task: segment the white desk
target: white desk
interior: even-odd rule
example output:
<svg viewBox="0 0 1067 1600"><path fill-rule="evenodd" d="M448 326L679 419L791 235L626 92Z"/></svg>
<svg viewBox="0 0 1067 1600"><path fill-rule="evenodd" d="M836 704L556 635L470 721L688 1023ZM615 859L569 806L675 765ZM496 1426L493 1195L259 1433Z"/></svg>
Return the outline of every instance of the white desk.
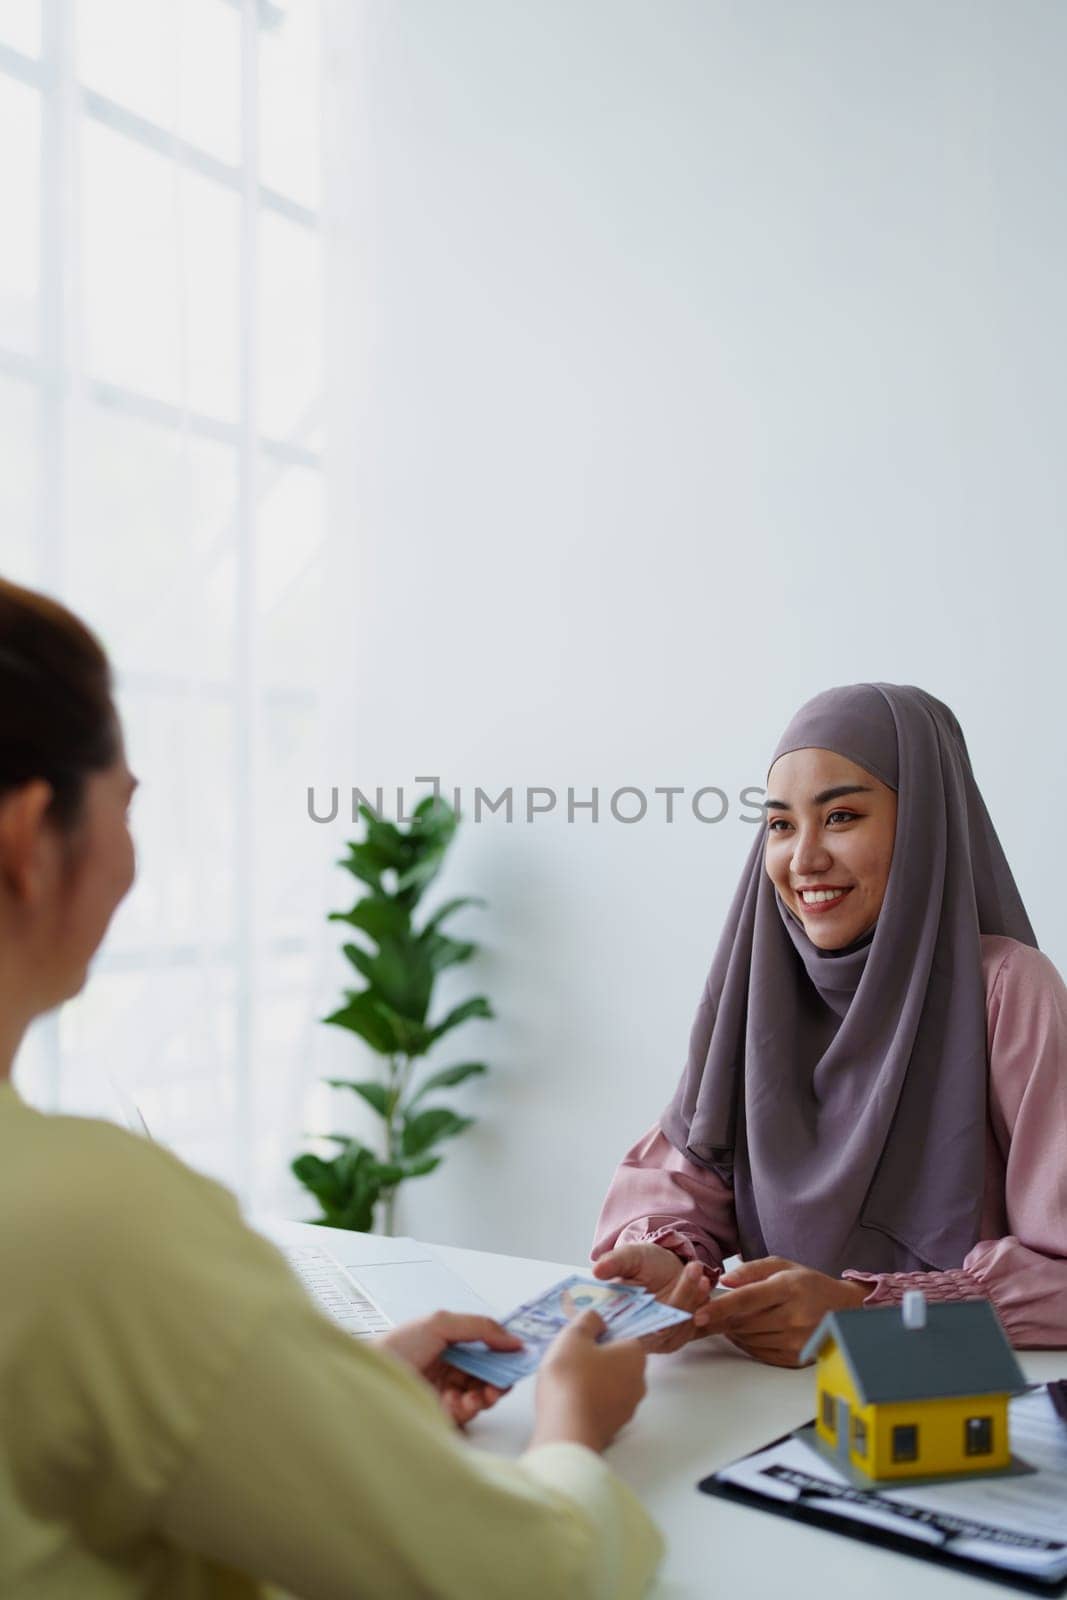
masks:
<svg viewBox="0 0 1067 1600"><path fill-rule="evenodd" d="M649 1393L635 1419L611 1449L607 1459L646 1503L666 1536L668 1551L655 1594L658 1600L691 1600L709 1596L732 1600L849 1598L861 1590L866 1600L979 1600L995 1586L926 1563L698 1493L694 1485L712 1470L803 1422L813 1414L814 1370L791 1371L755 1364L720 1338L708 1338L674 1355L649 1358ZM576 1268L433 1245L436 1253L501 1314ZM531 1431L534 1384L528 1380L469 1429L470 1442L508 1456L520 1454ZM1067 1352L1019 1352L1022 1367L1034 1381L1067 1375Z"/></svg>

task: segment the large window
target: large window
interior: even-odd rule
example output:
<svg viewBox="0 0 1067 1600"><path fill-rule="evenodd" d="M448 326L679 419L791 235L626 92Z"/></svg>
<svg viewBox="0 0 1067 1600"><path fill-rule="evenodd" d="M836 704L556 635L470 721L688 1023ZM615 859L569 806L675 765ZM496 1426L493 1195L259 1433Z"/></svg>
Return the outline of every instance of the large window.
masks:
<svg viewBox="0 0 1067 1600"><path fill-rule="evenodd" d="M131 764L144 781L133 812L141 879L115 919L87 993L35 1029L18 1070L23 1091L43 1105L108 1113L127 1095L155 1133L194 1163L234 1181L251 1200L269 1194L301 1134L301 1063L315 1025L310 970L329 888L323 834L308 825L300 805L322 727L324 568L319 37L317 0L5 0L0 7L0 198L5 226L0 261L0 571L61 596L97 629L114 659Z"/></svg>

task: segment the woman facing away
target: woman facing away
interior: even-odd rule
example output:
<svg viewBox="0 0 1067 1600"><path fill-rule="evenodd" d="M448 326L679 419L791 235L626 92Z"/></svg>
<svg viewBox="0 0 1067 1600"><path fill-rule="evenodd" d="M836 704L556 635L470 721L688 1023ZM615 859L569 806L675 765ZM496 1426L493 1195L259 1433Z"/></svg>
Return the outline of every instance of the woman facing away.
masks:
<svg viewBox="0 0 1067 1600"><path fill-rule="evenodd" d="M637 1501L598 1458L643 1394L644 1351L632 1342L598 1346L599 1319L588 1314L560 1336L540 1373L532 1448L516 1463L467 1449L455 1430L500 1394L465 1379L439 1360L450 1340L477 1337L502 1350L517 1344L493 1321L444 1313L394 1330L375 1348L355 1342L316 1312L274 1248L243 1226L232 1196L161 1150L106 1123L37 1113L21 1102L10 1082L11 1066L28 1023L84 987L87 964L134 875L127 809L135 782L127 769L105 655L84 625L55 603L0 581L0 1593L11 1599L252 1600L268 1582L309 1600L564 1597L634 1597L643 1593L661 1552L660 1537Z"/></svg>
<svg viewBox="0 0 1067 1600"><path fill-rule="evenodd" d="M1036 939L975 780L960 725L948 707L916 687L860 683L827 691L800 708L773 754L763 825L742 874L697 1012L682 1080L662 1119L623 1158L605 1200L592 1251L598 1277L622 1276L696 1312L694 1322L661 1340L668 1350L696 1334L721 1332L756 1360L792 1367L821 1317L831 1309L891 1303L918 1287L932 1300L990 1299L1015 1346L1067 1346L1067 988ZM722 1277L723 1260L739 1251L744 1264ZM708 1301L716 1279L733 1291Z"/></svg>

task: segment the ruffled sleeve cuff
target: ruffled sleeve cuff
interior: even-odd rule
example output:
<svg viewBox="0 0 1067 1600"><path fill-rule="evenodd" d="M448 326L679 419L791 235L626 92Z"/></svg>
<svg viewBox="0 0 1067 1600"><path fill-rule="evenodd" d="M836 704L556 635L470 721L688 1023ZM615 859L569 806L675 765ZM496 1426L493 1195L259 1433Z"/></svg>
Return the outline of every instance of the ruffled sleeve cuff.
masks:
<svg viewBox="0 0 1067 1600"><path fill-rule="evenodd" d="M841 1273L844 1279L862 1284L870 1290L863 1303L864 1307L902 1303L905 1292L909 1290L921 1290L929 1302L944 1302L994 1298L969 1271L961 1268L935 1272L909 1272L877 1274L851 1269Z"/></svg>

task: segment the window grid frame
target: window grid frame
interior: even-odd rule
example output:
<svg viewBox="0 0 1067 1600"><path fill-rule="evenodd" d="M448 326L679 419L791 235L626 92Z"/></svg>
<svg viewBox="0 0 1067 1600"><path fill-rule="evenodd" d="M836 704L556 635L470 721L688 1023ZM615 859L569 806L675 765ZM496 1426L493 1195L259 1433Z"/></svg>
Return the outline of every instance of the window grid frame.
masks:
<svg viewBox="0 0 1067 1600"><path fill-rule="evenodd" d="M264 699L315 697L308 689L261 684L256 593L256 528L265 466L324 469L322 449L262 433L257 428L259 217L278 214L322 239L322 214L259 181L258 60L261 33L282 15L266 0L218 0L241 12L240 80L241 118L240 165L233 165L77 81L74 8L67 0L42 0L39 58L0 41L0 75L38 91L41 127L39 261L36 351L31 355L0 345L0 374L32 386L36 400L39 475L36 510L37 582L55 594L65 593L65 549L72 523L70 471L72 398L177 432L218 441L235 451L238 487L234 545L237 558L236 642L231 680L204 687L209 698L222 697L234 705L240 736L234 751L235 825L233 840L237 918L233 940L214 941L232 964L236 978L235 1135L235 1186L245 1195L252 1189L255 1138L251 1067L258 1024L260 954L291 954L307 949L306 939L257 935L256 796ZM81 293L79 156L81 128L93 122L236 193L240 208L239 281L239 407L235 423L84 374L78 346L77 296ZM51 1110L62 1104L63 1057L58 1011L53 1011L36 1026L44 1063L43 1096ZM190 955L175 943L134 958L127 952L101 955L100 971L163 970L183 965ZM303 425L316 426L321 400Z"/></svg>
<svg viewBox="0 0 1067 1600"><path fill-rule="evenodd" d="M256 216L272 212L317 234L321 234L321 213L255 180L251 196L245 175L248 152L258 152L258 129L242 128L242 165L231 165L77 81L73 57L73 23L64 0L43 0L42 56L38 60L0 42L0 75L38 90L41 96L42 144L48 136L74 138L82 120L94 121L133 143L154 151L237 193L244 206L250 203ZM194 435L241 447L242 421L230 422L107 381L84 376L84 387L89 400L171 428L186 427ZM0 345L0 374L46 386L63 380L63 368L48 361L45 342L51 330L58 334L62 325L54 306L50 315L43 314L44 293L39 304L39 337L36 357ZM258 449L284 463L322 469L323 451L261 432L257 436ZM74 176L60 160L60 172L42 171L41 193L46 202L62 193ZM50 287L47 273L56 256L52 240L41 237L41 288ZM242 33L242 69L258 43L259 27L252 21L252 42ZM255 18L265 7L242 0L217 0L241 6ZM55 127L57 106L70 126L65 130Z"/></svg>

